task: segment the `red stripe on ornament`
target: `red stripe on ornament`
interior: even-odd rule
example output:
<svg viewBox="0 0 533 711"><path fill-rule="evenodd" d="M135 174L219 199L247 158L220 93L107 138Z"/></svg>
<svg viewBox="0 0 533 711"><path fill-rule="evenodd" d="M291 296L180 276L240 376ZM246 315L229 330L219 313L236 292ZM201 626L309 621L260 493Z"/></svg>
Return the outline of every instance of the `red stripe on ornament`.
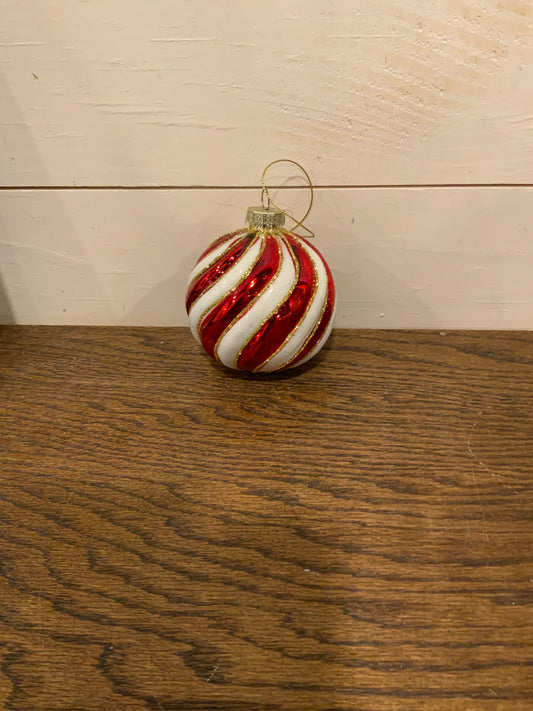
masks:
<svg viewBox="0 0 533 711"><path fill-rule="evenodd" d="M237 362L237 368L245 370L257 370L280 349L296 327L305 313L310 300L314 292L315 276L314 265L306 250L289 234L285 234L283 238L288 246L298 274L297 281L288 297L268 320L254 335L244 348Z"/></svg>
<svg viewBox="0 0 533 711"><path fill-rule="evenodd" d="M228 271L242 256L251 244L255 237L254 233L248 234L237 240L236 244L215 261L215 263L193 281L189 287L186 298L186 309L188 314L195 301Z"/></svg>
<svg viewBox="0 0 533 711"><path fill-rule="evenodd" d="M240 234L245 234L249 232L249 230L244 229L240 229L224 235L214 240L200 256L197 261L197 263L206 257L212 252L225 242L227 241L229 242Z"/></svg>
<svg viewBox="0 0 533 711"><path fill-rule="evenodd" d="M330 322L335 304L335 288L333 278L330 269L324 260L324 265L327 273L328 283L328 290L326 304L324 310L316 328L297 355L282 368L284 369L296 366L302 360L315 348L324 334ZM319 251L312 247L317 252Z"/></svg>
<svg viewBox="0 0 533 711"><path fill-rule="evenodd" d="M246 312L251 304L261 293L278 270L281 256L280 249L276 238L270 235L264 235L264 241L263 250L249 275L228 294L226 298L211 310L202 321L200 328L200 337L204 348L210 355L214 356L217 343L227 329Z"/></svg>

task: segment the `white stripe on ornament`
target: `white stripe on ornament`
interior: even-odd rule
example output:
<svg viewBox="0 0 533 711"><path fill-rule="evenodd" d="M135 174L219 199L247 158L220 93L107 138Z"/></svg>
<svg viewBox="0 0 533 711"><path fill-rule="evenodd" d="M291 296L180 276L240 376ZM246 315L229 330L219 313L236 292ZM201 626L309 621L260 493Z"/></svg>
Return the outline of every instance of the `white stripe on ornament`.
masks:
<svg viewBox="0 0 533 711"><path fill-rule="evenodd" d="M245 275L251 270L261 254L262 239L258 236L252 244L235 264L205 292L199 297L192 307L189 313L189 317L191 330L196 339L201 342L198 331L201 324L200 322L207 313L225 298L230 291L237 286Z"/></svg>
<svg viewBox="0 0 533 711"><path fill-rule="evenodd" d="M298 240L301 246L307 253L315 267L315 278L317 282L315 286L315 291L306 313L289 336L282 348L258 372L272 372L291 360L299 351L316 326L322 312L328 291L328 280L327 273L322 260L316 252L302 241Z"/></svg>
<svg viewBox="0 0 533 711"><path fill-rule="evenodd" d="M316 345L309 353L309 354L302 359L295 362L290 368L298 366L303 364L312 359L321 349L324 346L330 335L333 327L336 313L336 303L335 303L328 326L320 339Z"/></svg>
<svg viewBox="0 0 533 711"><path fill-rule="evenodd" d="M204 271L209 267L226 251L240 238L247 232L245 230L238 235L236 235L224 242L211 252L199 262L195 266L190 275L188 282L189 287L195 279Z"/></svg>
<svg viewBox="0 0 533 711"><path fill-rule="evenodd" d="M237 358L252 337L268 319L281 305L292 291L296 275L296 269L292 256L282 240L278 238L278 244L281 249L281 267L276 277L272 279L262 293L249 310L245 312L243 316L237 319L235 323L221 339L217 347L217 357L226 366L235 368Z"/></svg>

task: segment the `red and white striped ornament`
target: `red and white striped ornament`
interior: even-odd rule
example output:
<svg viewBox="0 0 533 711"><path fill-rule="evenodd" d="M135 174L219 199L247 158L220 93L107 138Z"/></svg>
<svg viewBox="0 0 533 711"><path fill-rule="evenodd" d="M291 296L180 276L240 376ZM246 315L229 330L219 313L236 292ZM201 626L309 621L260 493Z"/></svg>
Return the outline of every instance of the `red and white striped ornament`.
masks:
<svg viewBox="0 0 533 711"><path fill-rule="evenodd" d="M192 333L208 354L227 367L251 372L273 372L303 364L318 353L330 335L335 309L335 287L329 267L318 250L302 237L283 229L284 212L276 208L252 207L248 211L249 228L235 231L216 239L200 257L189 278L186 305Z"/></svg>

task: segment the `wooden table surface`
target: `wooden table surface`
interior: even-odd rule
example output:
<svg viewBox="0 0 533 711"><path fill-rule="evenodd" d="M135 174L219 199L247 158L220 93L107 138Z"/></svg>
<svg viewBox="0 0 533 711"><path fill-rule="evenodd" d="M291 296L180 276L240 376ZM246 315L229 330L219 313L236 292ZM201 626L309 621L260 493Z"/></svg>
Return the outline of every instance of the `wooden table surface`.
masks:
<svg viewBox="0 0 533 711"><path fill-rule="evenodd" d="M0 708L19 711L88 710L352 710L411 709L514 711L533 708L532 663L533 333L336 331L325 351L306 368L276 376L239 375L218 366L204 355L185 329L143 328L4 327L0 328Z"/></svg>

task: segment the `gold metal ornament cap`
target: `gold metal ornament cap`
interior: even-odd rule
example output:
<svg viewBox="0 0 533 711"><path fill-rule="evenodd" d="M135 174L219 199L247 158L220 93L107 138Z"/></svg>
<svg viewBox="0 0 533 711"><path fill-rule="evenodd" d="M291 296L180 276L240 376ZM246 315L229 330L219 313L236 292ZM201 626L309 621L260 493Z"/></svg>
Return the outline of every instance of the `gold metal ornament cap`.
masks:
<svg viewBox="0 0 533 711"><path fill-rule="evenodd" d="M267 230L274 230L282 228L285 222L285 213L281 210L274 207L252 206L248 208L246 219L252 229Z"/></svg>

